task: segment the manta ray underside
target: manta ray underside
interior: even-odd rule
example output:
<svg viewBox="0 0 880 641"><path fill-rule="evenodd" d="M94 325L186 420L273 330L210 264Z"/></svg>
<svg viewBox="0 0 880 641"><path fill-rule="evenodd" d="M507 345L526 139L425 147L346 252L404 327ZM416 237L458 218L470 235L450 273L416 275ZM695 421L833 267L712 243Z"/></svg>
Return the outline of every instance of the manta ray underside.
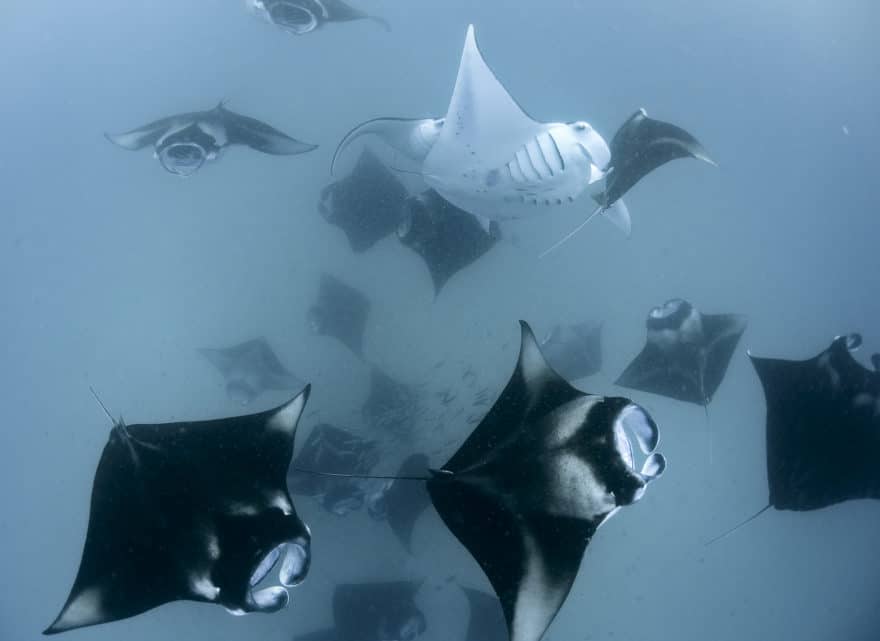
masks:
<svg viewBox="0 0 880 641"><path fill-rule="evenodd" d="M702 314L688 302L682 299L673 299L651 311L646 321L647 339L643 349L616 381L618 385L657 394L678 400L707 406L722 382L733 354L746 327L746 317L734 314Z"/></svg>
<svg viewBox="0 0 880 641"><path fill-rule="evenodd" d="M574 388L548 366L528 325L523 322L520 354L515 372L489 412L446 465L435 471L427 484L430 497L441 518L483 569L500 601L512 641L539 641L565 600L577 574L586 548L598 527L619 508L640 500L648 483L660 476L665 468L665 459L655 451L660 433L648 413L625 398L588 395ZM636 470L628 433L635 437L647 457L640 471Z"/></svg>
<svg viewBox="0 0 880 641"><path fill-rule="evenodd" d="M69 597L55 621L45 631L45 635L131 617L171 601L186 600L220 604L235 614L278 611L288 603L287 587L301 583L309 568L310 532L298 517L284 481L293 450L296 427L309 394L308 386L297 397L280 407L256 414L206 421L127 425L120 420L112 430L95 473L87 533L80 566ZM253 589L269 572L281 557L280 586Z"/></svg>

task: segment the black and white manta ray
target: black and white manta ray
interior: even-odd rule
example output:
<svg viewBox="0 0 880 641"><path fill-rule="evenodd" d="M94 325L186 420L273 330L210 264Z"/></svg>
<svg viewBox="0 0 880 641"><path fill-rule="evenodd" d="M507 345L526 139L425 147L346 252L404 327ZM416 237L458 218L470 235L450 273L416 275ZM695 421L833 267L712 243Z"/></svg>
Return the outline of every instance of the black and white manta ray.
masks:
<svg viewBox="0 0 880 641"><path fill-rule="evenodd" d="M201 348L197 350L218 369L226 381L226 390L228 398L246 406L266 390L288 390L301 389L305 384L284 367L265 339L261 337L226 348Z"/></svg>
<svg viewBox="0 0 880 641"><path fill-rule="evenodd" d="M401 209L408 193L404 186L382 163L372 151L365 148L351 173L346 177L329 184L322 189L318 208L325 220L343 230L353 251L357 253L365 251L397 229L401 214Z"/></svg>
<svg viewBox="0 0 880 641"><path fill-rule="evenodd" d="M866 369L850 353L862 343L859 334L836 337L828 349L811 359L798 361L764 358L749 355L763 385L767 403L766 435L769 505L782 510L814 510L848 500L864 498L880 499L880 355L872 355L873 371Z"/></svg>
<svg viewBox="0 0 880 641"><path fill-rule="evenodd" d="M339 144L331 165L331 173L336 160L356 138L373 134L417 164L419 172L429 186L454 205L478 217L488 230L488 221L543 215L573 203L585 193L589 193L599 202L591 217L601 214L629 235L631 225L629 213L620 197L643 176L671 159L685 155L712 162L693 137L675 125L648 119L643 110L631 117L615 135L611 147L588 122L540 122L529 116L503 86L481 55L472 24L467 31L455 85L444 117L422 119L378 118L362 123L350 131Z"/></svg>
<svg viewBox="0 0 880 641"><path fill-rule="evenodd" d="M259 17L293 35L303 35L309 33L330 22L347 22L357 20L370 20L379 24L387 31L391 30L389 23L382 18L368 14L351 6L340 0L246 0L246 6Z"/></svg>
<svg viewBox="0 0 880 641"><path fill-rule="evenodd" d="M641 499L648 483L662 475L666 461L660 453L650 453L639 473L634 466L634 458L627 431L632 432L644 453L654 452L659 440L659 431L648 413L625 398L587 395L574 388L548 366L528 325L521 321L521 347L516 370L488 414L445 466L434 472L427 485L432 502L446 525L479 563L500 599L511 641L536 641L542 637L563 603L575 579L586 547L599 526L620 508Z"/></svg>
<svg viewBox="0 0 880 641"><path fill-rule="evenodd" d="M130 150L139 150L149 145L153 145L155 157L168 172L184 177L192 175L207 161L216 159L225 148L232 145L245 145L261 152L274 155L297 155L314 150L318 146L294 139L263 122L231 111L221 102L211 110L179 114L160 119L122 134L104 134L107 139L117 145Z"/></svg>
<svg viewBox="0 0 880 641"><path fill-rule="evenodd" d="M639 109L616 132L610 145L610 168L606 175L604 191L595 198L603 208L609 208L631 189L640 180L659 167L675 159L692 158L706 162L712 165L716 165L699 141L687 131L673 124L649 118L645 109Z"/></svg>
<svg viewBox="0 0 880 641"><path fill-rule="evenodd" d="M746 327L744 316L732 314L702 314L687 301L680 299L673 299L651 310L646 321L648 342L617 380L615 384L704 406L708 405L723 379L734 351Z"/></svg>
<svg viewBox="0 0 880 641"><path fill-rule="evenodd" d="M492 248L501 235L497 222L491 220L488 230L484 229L475 217L453 205L432 189L406 200L397 233L401 243L416 252L424 261L430 272L436 296L451 277L477 260Z"/></svg>
<svg viewBox="0 0 880 641"><path fill-rule="evenodd" d="M321 277L317 301L308 311L307 319L312 332L317 335L329 336L337 339L356 355L362 358L363 337L371 306L368 298L358 290L348 285L331 275L324 273Z"/></svg>
<svg viewBox="0 0 880 641"><path fill-rule="evenodd" d="M575 380L593 375L600 371L602 365L601 338L602 325L585 322L566 326L558 325L554 326L541 342L542 351L553 368L568 380Z"/></svg>
<svg viewBox="0 0 880 641"><path fill-rule="evenodd" d="M288 603L287 587L299 584L308 572L310 556L310 532L298 517L284 481L293 450L296 427L310 392L307 386L296 398L272 410L240 417L194 422L127 425L121 420L115 423L95 473L88 528L81 563L70 594L60 614L44 633L50 634L131 617L173 600L188 600L220 604L234 614L277 611ZM283 556L279 578L282 585L253 590Z"/></svg>
<svg viewBox="0 0 880 641"><path fill-rule="evenodd" d="M334 627L293 637L296 641L412 641L425 632L427 627L425 615L416 605L414 599L421 586L421 582L407 581L371 582L356 584L340 584L334 590L332 604Z"/></svg>
<svg viewBox="0 0 880 641"><path fill-rule="evenodd" d="M362 507L366 499L363 483L353 478L328 478L325 474L347 474L363 475L369 473L379 460L380 454L378 443L329 424L323 423L314 427L293 462L288 478L288 485L292 494L315 497L328 512L341 516ZM320 470L323 474L301 474L300 470Z"/></svg>

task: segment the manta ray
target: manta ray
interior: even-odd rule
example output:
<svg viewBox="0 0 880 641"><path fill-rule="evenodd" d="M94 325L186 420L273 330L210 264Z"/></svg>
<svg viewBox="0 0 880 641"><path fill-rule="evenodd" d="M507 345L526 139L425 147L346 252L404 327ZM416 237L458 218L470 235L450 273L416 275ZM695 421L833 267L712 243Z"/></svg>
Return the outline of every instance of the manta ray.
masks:
<svg viewBox="0 0 880 641"><path fill-rule="evenodd" d="M156 120L140 127L120 134L104 134L109 141L128 150L139 150L152 144L154 155L166 171L182 177L191 176L208 161L217 159L223 150L232 145L244 145L261 152L274 155L296 155L314 150L318 146L297 140L261 121L233 112L225 107L225 102L221 102L211 110L178 114Z"/></svg>
<svg viewBox="0 0 880 641"><path fill-rule="evenodd" d="M333 627L315 631L294 637L294 641L413 641L427 630L427 621L425 615L416 605L415 598L421 586L421 581L382 581L337 585L334 589L332 600Z"/></svg>
<svg viewBox="0 0 880 641"><path fill-rule="evenodd" d="M766 399L766 464L769 498L766 506L738 525L708 542L713 543L728 536L770 509L801 511L816 510L847 501L861 499L880 499L880 469L877 464L880 453L880 353L871 356L872 369L865 368L851 354L861 346L862 336L855 333L835 337L829 347L814 357L804 360L759 357L749 353L750 359L760 379Z"/></svg>
<svg viewBox="0 0 880 641"><path fill-rule="evenodd" d="M576 577L585 551L598 527L620 509L641 500L648 484L662 475L667 462L656 450L660 430L646 411L626 398L589 395L574 388L548 365L529 326L521 321L521 347L516 369L490 411L447 463L431 473L427 488L432 502L442 520L481 566L501 603L511 641L539 641L564 603ZM628 433L634 436L646 458L638 472Z"/></svg>
<svg viewBox="0 0 880 641"><path fill-rule="evenodd" d="M347 22L357 20L370 20L379 24L387 31L391 30L389 23L382 18L368 14L351 6L340 0L246 0L246 5L252 12L266 21L293 35L304 35L332 22Z"/></svg>
<svg viewBox="0 0 880 641"><path fill-rule="evenodd" d="M407 198L402 207L403 214L396 232L400 242L421 257L428 269L437 296L450 278L482 257L493 247L501 235L497 224L491 223L488 231L483 228L474 217L451 204L433 190L429 190L421 194Z"/></svg>
<svg viewBox="0 0 880 641"><path fill-rule="evenodd" d="M322 273L316 302L307 311L307 322L312 334L332 337L339 341L358 357L363 358L363 338L371 307L371 303L365 294L330 274Z"/></svg>
<svg viewBox="0 0 880 641"><path fill-rule="evenodd" d="M406 188L372 151L365 149L350 174L325 186L321 191L318 206L319 212L327 222L340 228L344 233L353 252L360 253L374 246L378 241L394 232L397 228L401 218L403 206L408 194Z"/></svg>
<svg viewBox="0 0 880 641"><path fill-rule="evenodd" d="M646 321L647 340L642 350L616 381L618 385L704 406L708 405L722 382L733 354L747 325L745 317L737 314L703 314L690 303L682 299L672 299L651 310Z"/></svg>
<svg viewBox="0 0 880 641"><path fill-rule="evenodd" d="M244 405L248 405L261 394L268 390L285 390L302 389L305 384L285 368L264 337L259 337L225 348L201 348L197 351L218 369L226 382L226 392L229 399Z"/></svg>
<svg viewBox="0 0 880 641"><path fill-rule="evenodd" d="M294 448L295 431L311 389L307 386L297 397L276 408L256 414L204 421L128 425L116 419L100 459L93 483L88 527L81 561L71 592L58 617L43 633L52 634L135 616L168 602L186 600L218 604L235 614L277 611L288 604L287 588L298 584L307 576L310 560L310 531L297 515L284 481ZM280 585L254 589L267 575L281 558Z"/></svg>
<svg viewBox="0 0 880 641"><path fill-rule="evenodd" d="M620 198L647 173L672 159L689 156L713 163L695 137L672 124L650 119L641 109L616 132L611 145L587 122L540 122L527 115L495 76L480 53L472 24L467 31L456 82L445 117L421 119L379 118L358 125L343 138L334 155L331 172L339 155L357 138L371 133L417 164L426 183L455 206L477 216L488 232L489 222L539 214L576 201L585 191L592 194L598 205L593 215L601 213L629 235L631 226L629 212Z"/></svg>

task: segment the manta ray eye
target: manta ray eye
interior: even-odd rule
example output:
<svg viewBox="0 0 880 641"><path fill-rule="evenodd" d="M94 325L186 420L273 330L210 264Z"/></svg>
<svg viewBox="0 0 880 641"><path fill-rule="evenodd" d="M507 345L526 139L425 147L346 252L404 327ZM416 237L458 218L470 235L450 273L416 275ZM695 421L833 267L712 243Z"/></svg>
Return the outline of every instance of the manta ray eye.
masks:
<svg viewBox="0 0 880 641"><path fill-rule="evenodd" d="M316 16L309 10L299 5L289 2L278 2L271 4L268 8L268 13L270 18L274 24L295 35L300 35L308 33L317 28L318 24Z"/></svg>
<svg viewBox="0 0 880 641"><path fill-rule="evenodd" d="M184 177L192 175L202 166L207 158L207 153L200 145L190 142L174 143L160 149L157 153L158 158L164 169L169 172Z"/></svg>

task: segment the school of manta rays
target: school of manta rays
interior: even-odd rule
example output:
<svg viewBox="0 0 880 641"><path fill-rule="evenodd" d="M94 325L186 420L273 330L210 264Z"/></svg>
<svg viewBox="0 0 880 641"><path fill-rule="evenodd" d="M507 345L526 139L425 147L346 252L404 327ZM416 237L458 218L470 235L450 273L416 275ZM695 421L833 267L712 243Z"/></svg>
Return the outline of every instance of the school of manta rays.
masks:
<svg viewBox="0 0 880 641"><path fill-rule="evenodd" d="M504 389L479 389L469 415L452 419L474 428L447 462L432 460L409 427L424 411L423 389L399 382L373 364L362 420L401 440L411 450L395 476L372 473L383 455L378 442L325 422L314 427L294 458L296 430L311 389L284 365L264 338L198 350L225 383L227 395L245 407L267 390L289 391L293 400L268 411L212 420L128 425L104 408L113 425L96 470L84 549L69 597L45 635L119 621L177 599L218 604L234 614L276 612L289 604L288 590L305 580L311 564L311 530L298 516L292 496L305 496L339 517L363 508L409 551L415 522L430 506L484 572L493 593L462 586L472 611L466 641L539 641L565 602L594 533L618 509L638 502L667 469L656 421L630 398L584 393L571 384L601 369L601 322L556 326L540 338L522 320L519 355ZM704 161L684 171L714 171L709 154L693 135L638 108L608 141L586 122L540 122L527 115L487 65L469 26L446 115L431 119L374 118L352 128L339 144L317 207L324 220L342 230L353 253L362 253L390 235L423 259L437 297L451 278L466 278L466 270L505 238L503 227L512 219L543 215L576 203L591 218L604 217L628 236L632 222L623 198L646 175L675 158ZM763 510L814 510L852 499L880 497L880 355L872 355L870 370L853 358L862 338L854 333L837 336L816 357L801 361L749 355L766 395L766 458L769 499ZM748 322L741 314L701 312L693 303L674 297L647 312L645 344L615 382L618 386L707 407L719 389ZM169 116L107 139L130 151L151 146L160 165L173 175L190 176L232 144L273 155L302 155L316 148L221 103L212 109ZM310 640L412 641L426 630L426 620L413 601L419 582L336 585L333 597L334 627L297 637ZM371 303L361 291L326 273L306 320L312 332L338 341L363 361L363 332L370 318ZM389 30L388 23L337 0L250 0L251 10L292 35L304 35L334 23L368 19ZM381 148L403 158L428 188L414 195L400 182L398 169L380 158ZM356 141L367 142L345 177L336 172ZM454 392L439 393L441 407L453 402ZM462 379L477 379L472 369Z"/></svg>

